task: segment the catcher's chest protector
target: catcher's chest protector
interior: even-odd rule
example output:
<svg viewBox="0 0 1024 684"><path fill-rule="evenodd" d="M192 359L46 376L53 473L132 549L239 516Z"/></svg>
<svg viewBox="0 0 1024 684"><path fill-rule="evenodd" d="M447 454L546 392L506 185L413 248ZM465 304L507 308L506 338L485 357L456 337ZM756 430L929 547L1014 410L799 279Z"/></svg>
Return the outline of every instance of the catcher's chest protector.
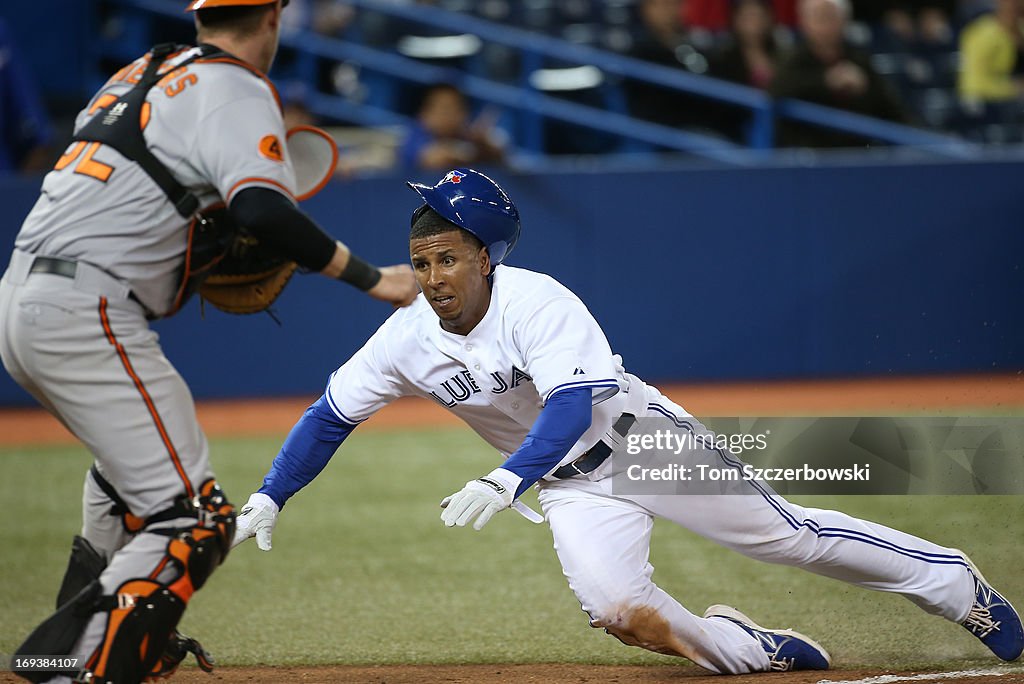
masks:
<svg viewBox="0 0 1024 684"><path fill-rule="evenodd" d="M177 180L166 167L147 147L143 132L149 117L147 95L152 88L197 60L215 58L250 69L213 45L201 45L197 53L178 64L172 70L159 73L160 67L171 55L179 53L184 48L173 44L160 44L151 50L149 62L138 83L121 97L107 96L96 103L100 110L74 137L74 141L108 145L141 167L161 189L182 217L189 220L186 255L174 304L166 316L173 315L199 288L214 266L224 257L231 245L236 232L225 211L216 212L216 218L197 213L199 201L195 194Z"/></svg>

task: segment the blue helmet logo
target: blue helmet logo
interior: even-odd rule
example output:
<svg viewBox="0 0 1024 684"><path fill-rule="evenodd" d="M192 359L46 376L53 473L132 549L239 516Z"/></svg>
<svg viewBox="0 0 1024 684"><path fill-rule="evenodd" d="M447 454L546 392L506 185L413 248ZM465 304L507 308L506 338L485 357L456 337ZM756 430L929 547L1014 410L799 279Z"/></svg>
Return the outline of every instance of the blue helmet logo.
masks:
<svg viewBox="0 0 1024 684"><path fill-rule="evenodd" d="M518 210L503 189L487 176L472 169L455 169L450 171L434 186L408 182L408 186L418 193L425 203L445 219L476 236L486 246L493 267L502 263L515 246L521 231Z"/></svg>
<svg viewBox="0 0 1024 684"><path fill-rule="evenodd" d="M460 183L462 179L467 175L459 170L452 170L446 174L444 178L440 181L439 185L445 183Z"/></svg>

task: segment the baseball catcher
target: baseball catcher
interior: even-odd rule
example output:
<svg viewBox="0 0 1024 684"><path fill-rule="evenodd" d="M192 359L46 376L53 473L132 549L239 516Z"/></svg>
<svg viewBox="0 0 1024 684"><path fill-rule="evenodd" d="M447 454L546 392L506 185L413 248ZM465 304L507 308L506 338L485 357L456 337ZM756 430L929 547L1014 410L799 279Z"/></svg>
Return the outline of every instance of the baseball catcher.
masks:
<svg viewBox="0 0 1024 684"><path fill-rule="evenodd" d="M191 0L198 32L198 46L160 45L114 74L77 117L74 139L44 181L38 202L25 220L0 287L0 357L11 376L76 435L95 457L84 482L82 531L74 541L55 611L29 635L16 654L77 657L76 669L62 672L14 671L27 679L129 684L171 674L189 652L207 669L213 661L196 641L178 633L177 626L189 602L226 557L235 528L235 510L213 477L206 438L198 425L189 388L164 355L147 321L172 315L195 293L228 312L265 310L298 266L352 284L376 298L402 307L418 292L408 265L376 268L320 229L296 204L323 185L333 169L336 151L318 131L285 131L277 92L265 75L276 54L285 0Z"/></svg>

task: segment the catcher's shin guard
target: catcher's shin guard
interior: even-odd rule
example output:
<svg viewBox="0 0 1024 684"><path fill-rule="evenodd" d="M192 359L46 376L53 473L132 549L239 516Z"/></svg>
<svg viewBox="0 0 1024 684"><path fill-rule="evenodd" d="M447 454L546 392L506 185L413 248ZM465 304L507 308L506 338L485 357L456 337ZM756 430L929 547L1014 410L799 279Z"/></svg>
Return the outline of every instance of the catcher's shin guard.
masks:
<svg viewBox="0 0 1024 684"><path fill-rule="evenodd" d="M146 532L168 537L165 555L149 578L132 579L123 583L112 596L104 636L86 662L87 680L96 684L106 683L129 684L152 678L170 676L188 651L194 653L202 669L212 670L212 660L198 643L177 633L176 626L194 592L201 588L229 551L235 525L234 509L213 480L207 480L200 488L200 495L195 503L197 522L191 526L153 529ZM152 579L166 576L168 567L175 571L165 582Z"/></svg>
<svg viewBox="0 0 1024 684"><path fill-rule="evenodd" d="M151 579L132 579L121 584L114 595L104 598L112 602L105 607L109 610L104 634L99 645L84 665L87 673L80 679L96 683L138 684L155 668L188 602L179 597L167 586Z"/></svg>

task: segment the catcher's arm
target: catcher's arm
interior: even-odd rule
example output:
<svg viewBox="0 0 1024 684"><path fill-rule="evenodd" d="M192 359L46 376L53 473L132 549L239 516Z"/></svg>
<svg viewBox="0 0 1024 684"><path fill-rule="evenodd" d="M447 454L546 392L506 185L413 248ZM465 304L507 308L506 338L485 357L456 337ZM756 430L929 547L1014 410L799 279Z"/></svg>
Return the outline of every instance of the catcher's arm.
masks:
<svg viewBox="0 0 1024 684"><path fill-rule="evenodd" d="M377 268L351 254L348 248L328 235L307 215L299 209L282 193L262 187L250 187L239 192L232 200L229 207L231 218L246 229L262 243L308 270L320 272L329 277L342 279L366 291L373 297L401 306L411 303L419 292L410 266L406 265Z"/></svg>

